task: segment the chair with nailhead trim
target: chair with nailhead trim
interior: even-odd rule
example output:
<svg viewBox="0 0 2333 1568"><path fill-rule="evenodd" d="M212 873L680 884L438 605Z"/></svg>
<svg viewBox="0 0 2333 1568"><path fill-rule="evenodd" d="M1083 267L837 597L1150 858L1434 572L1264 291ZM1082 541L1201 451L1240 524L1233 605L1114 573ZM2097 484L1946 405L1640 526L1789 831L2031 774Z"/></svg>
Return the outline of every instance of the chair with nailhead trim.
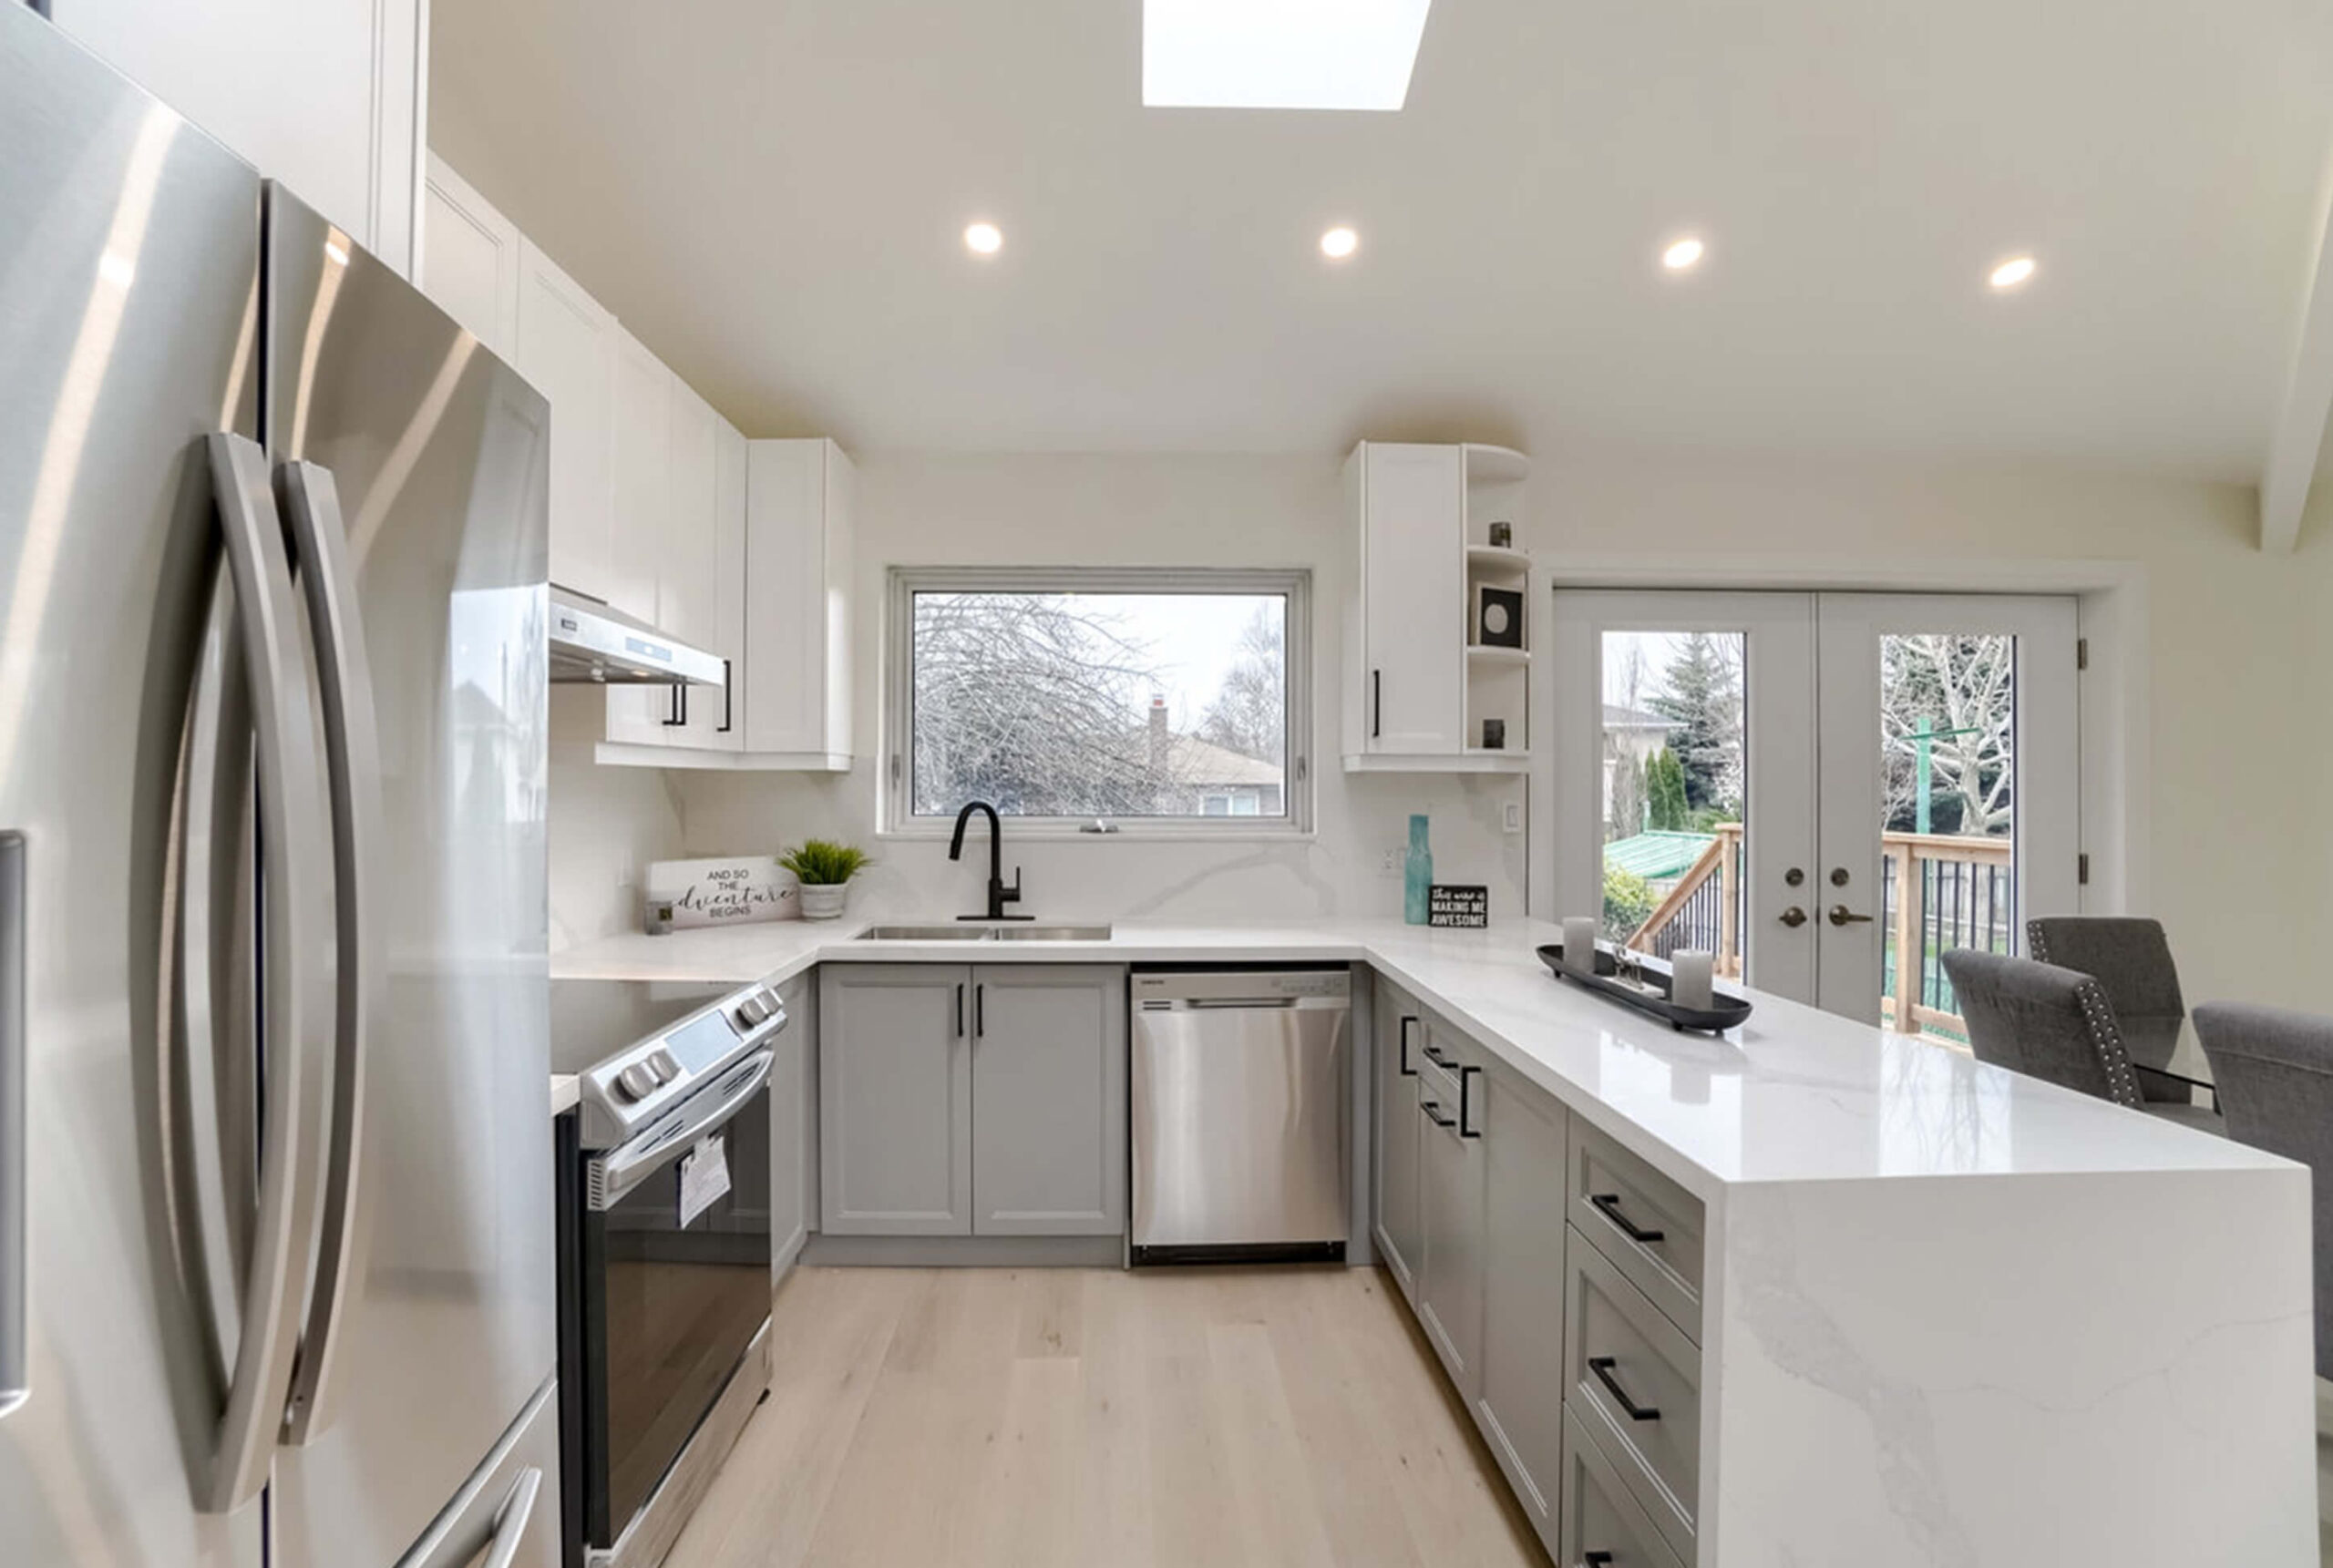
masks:
<svg viewBox="0 0 2333 1568"><path fill-rule="evenodd" d="M1942 955L1977 1059L2179 1123L2215 1132L2223 1132L2220 1117L2200 1106L2145 1102L2103 988L2091 976L2029 959L1960 948Z"/></svg>
<svg viewBox="0 0 2333 1568"><path fill-rule="evenodd" d="M2319 1378L2333 1378L2333 1019L2256 1005L2214 1002L2194 1009L2196 1032L2211 1065L2230 1137L2310 1167L2314 1196L2317 1370Z"/></svg>
<svg viewBox="0 0 2333 1568"><path fill-rule="evenodd" d="M2036 917L2027 922L2027 950L2031 958L2086 974L2100 981L2138 1071L2142 1094L2150 1101L2184 1102L2192 1098L2186 1083L2147 1073L2147 1062L2166 1060L2179 1043L2187 1011L2170 944L2161 922L2148 917L2070 916Z"/></svg>

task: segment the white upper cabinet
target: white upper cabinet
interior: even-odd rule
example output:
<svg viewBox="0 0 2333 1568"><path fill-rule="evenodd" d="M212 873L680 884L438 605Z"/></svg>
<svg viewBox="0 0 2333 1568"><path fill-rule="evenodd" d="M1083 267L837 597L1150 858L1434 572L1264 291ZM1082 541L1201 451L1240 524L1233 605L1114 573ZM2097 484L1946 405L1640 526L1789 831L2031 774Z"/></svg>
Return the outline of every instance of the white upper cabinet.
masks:
<svg viewBox="0 0 2333 1568"><path fill-rule="evenodd" d="M430 157L424 197L420 265L416 281L434 301L496 355L515 364L518 348L522 239L517 228L434 154Z"/></svg>
<svg viewBox="0 0 2333 1568"><path fill-rule="evenodd" d="M1489 546L1491 520L1515 525L1526 459L1499 447L1362 443L1351 454L1342 475L1351 530L1351 575L1345 614L1343 752L1348 771L1522 771L1527 767L1527 649L1482 644L1478 621L1484 589L1527 597L1527 557L1520 549Z"/></svg>
<svg viewBox="0 0 2333 1568"><path fill-rule="evenodd" d="M617 581L612 541L612 455L615 412L617 326L613 318L535 246L521 237L516 367L552 405L550 463L550 577L554 584L593 599L612 602Z"/></svg>
<svg viewBox="0 0 2333 1568"><path fill-rule="evenodd" d="M847 770L852 749L851 713L852 525L856 477L848 456L830 439L758 440L749 444L746 547L747 599L753 611L746 630L747 681L743 696L746 753L766 756L766 766Z"/></svg>
<svg viewBox="0 0 2333 1568"><path fill-rule="evenodd" d="M53 0L53 19L99 56L297 196L400 272L410 275L415 261L414 222L422 177L427 0Z"/></svg>
<svg viewBox="0 0 2333 1568"><path fill-rule="evenodd" d="M612 466L612 504L608 602L618 610L649 624L658 624L661 563L673 507L672 419L673 376L662 362L619 325L615 330L615 387ZM678 636L679 628L659 627Z"/></svg>

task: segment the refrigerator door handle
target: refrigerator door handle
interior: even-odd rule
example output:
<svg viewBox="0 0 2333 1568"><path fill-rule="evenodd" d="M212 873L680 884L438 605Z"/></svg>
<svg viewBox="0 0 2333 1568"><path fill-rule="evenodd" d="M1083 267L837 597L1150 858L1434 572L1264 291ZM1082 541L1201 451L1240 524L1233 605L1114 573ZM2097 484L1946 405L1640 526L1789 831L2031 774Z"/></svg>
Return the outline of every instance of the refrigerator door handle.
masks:
<svg viewBox="0 0 2333 1568"><path fill-rule="evenodd" d="M20 832L0 833L0 1419L18 1409L28 1397L27 1325L27 1118L26 1102L28 1080L25 970L26 942L25 837Z"/></svg>
<svg viewBox="0 0 2333 1568"><path fill-rule="evenodd" d="M323 1219L306 1328L293 1385L284 1440L301 1446L331 1425L333 1365L352 1278L368 1040L377 1005L379 932L372 925L382 817L378 732L366 646L336 483L329 468L296 459L281 466L277 477L316 651L321 689L333 842L336 943L334 1058Z"/></svg>
<svg viewBox="0 0 2333 1568"><path fill-rule="evenodd" d="M196 1499L205 1512L231 1512L258 1494L267 1479L283 1420L297 1342L297 1316L308 1275L303 1245L313 1212L311 1173L303 1167L307 1096L303 1087L308 933L301 927L299 891L313 885L315 786L308 747L309 702L289 564L263 451L247 437L219 432L206 441L252 695L263 909L259 1050L267 1077L257 1198L242 1296L242 1326L215 1432L211 1469Z"/></svg>
<svg viewBox="0 0 2333 1568"><path fill-rule="evenodd" d="M543 1477L541 1469L530 1466L523 1471L501 1506L495 1521L490 1550L482 1568L513 1568L530 1523Z"/></svg>

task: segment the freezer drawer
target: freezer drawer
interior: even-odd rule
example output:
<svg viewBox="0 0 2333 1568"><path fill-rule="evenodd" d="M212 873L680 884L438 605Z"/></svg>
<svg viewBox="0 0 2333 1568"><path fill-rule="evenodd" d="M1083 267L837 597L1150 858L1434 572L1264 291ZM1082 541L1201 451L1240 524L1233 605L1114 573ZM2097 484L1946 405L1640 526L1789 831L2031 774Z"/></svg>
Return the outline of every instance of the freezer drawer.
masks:
<svg viewBox="0 0 2333 1568"><path fill-rule="evenodd" d="M1350 1062L1350 977L1341 971L1136 975L1130 1083L1133 1243L1136 1262L1170 1261L1177 1253L1280 1248L1307 1256L1338 1257L1348 1236L1346 1135Z"/></svg>
<svg viewBox="0 0 2333 1568"><path fill-rule="evenodd" d="M511 1428L421 1538L397 1563L398 1568L560 1568L559 1434L556 1380L544 1384Z"/></svg>

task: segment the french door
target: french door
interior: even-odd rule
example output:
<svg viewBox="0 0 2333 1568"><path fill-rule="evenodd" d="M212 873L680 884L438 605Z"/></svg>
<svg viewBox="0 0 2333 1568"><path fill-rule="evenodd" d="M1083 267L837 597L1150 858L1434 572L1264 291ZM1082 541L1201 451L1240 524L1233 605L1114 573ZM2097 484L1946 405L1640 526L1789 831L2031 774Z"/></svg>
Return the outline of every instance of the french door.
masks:
<svg viewBox="0 0 2333 1568"><path fill-rule="evenodd" d="M1954 947L2021 952L2024 917L2078 908L2079 802L2075 606L2071 598L1559 590L1554 625L1556 915L1601 912L1607 938L1663 956L1683 947L1714 952L1720 970L1753 987L1906 1032L1959 1038L1958 1016L1939 958Z"/></svg>

